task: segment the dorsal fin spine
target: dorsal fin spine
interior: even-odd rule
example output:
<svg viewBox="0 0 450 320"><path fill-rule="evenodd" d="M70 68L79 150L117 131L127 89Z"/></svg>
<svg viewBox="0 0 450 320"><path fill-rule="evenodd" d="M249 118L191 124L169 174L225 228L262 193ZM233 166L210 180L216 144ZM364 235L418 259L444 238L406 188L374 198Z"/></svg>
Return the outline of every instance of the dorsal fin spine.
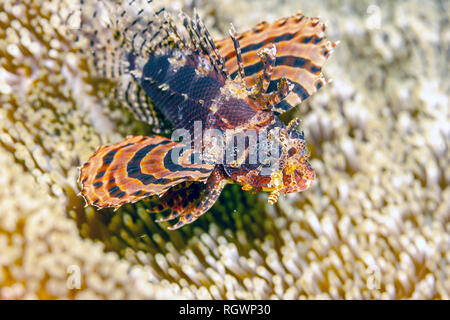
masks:
<svg viewBox="0 0 450 320"><path fill-rule="evenodd" d="M201 19L196 10L194 10L194 16L197 21L198 31L201 35L203 32L203 37L206 41L207 46L209 49L211 62L215 65L216 69L220 72L227 78L229 77L229 73L225 65L224 59L219 52L208 30ZM213 51L215 56L211 58Z"/></svg>

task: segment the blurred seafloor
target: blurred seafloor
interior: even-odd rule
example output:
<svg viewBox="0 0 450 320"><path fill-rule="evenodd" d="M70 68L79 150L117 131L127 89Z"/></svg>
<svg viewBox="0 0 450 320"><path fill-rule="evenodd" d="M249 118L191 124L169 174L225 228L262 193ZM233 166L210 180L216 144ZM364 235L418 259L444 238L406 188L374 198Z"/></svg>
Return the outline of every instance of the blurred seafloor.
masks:
<svg viewBox="0 0 450 320"><path fill-rule="evenodd" d="M127 111L105 97L109 87L91 80L82 56L75 51L66 20L74 1L8 0L0 2L0 209L0 298L203 298L226 299L401 298L450 299L450 158L449 154L450 120L449 102L450 6L448 1L297 1L251 1L233 0L165 1L172 10L197 8L216 38L226 35L231 21L240 32L263 20L271 21L300 11L309 16L319 16L328 23L327 38L341 42L324 68L326 76L334 80L296 109L310 147L317 180L312 188L303 193L281 198L277 207L266 206L267 195L240 191L238 186L228 186L215 208L196 223L168 233L145 212L146 204L129 205L115 213L85 208L76 183L77 167L100 145L118 141L128 134L149 134L149 127L132 119Z"/></svg>

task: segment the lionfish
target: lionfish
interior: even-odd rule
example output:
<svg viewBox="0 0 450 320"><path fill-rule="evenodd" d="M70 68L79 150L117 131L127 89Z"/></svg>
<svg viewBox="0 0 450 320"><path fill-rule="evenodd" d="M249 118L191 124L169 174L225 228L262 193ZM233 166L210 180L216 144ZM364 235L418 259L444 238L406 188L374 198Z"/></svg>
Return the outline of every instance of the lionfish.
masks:
<svg viewBox="0 0 450 320"><path fill-rule="evenodd" d="M278 195L302 191L310 187L315 178L315 173L308 161L309 155L302 131L297 130L300 120L294 119L287 126L277 117L300 103L326 84L321 68L336 45L325 38L326 25L317 18L309 18L300 13L271 23L262 22L244 33L237 33L232 25L228 37L215 42L197 13L192 18L180 11L178 24L164 8L159 9L133 1L119 7L99 1L94 4L81 3L81 35L87 39L95 69L99 77L114 81L117 85L117 99L131 110L137 119L158 127L156 110L176 128L182 128L194 136L195 122L200 122L202 130L213 129L221 133L230 132L238 134L250 129L256 132L268 131L268 144L278 145L276 152L268 152L264 160L252 164L247 160L255 153L248 147L230 163L218 162L219 144L205 145L193 150L184 144L158 135L148 136L128 136L121 142L99 148L80 168L79 182L83 185L81 193L88 204L99 208L110 207L118 208L127 203L133 203L149 197L159 197L158 212L170 209L170 214L155 221L179 220L168 229L172 230L194 221L211 208L227 183L238 183L244 190L269 191L268 203L273 204L278 200Z"/></svg>

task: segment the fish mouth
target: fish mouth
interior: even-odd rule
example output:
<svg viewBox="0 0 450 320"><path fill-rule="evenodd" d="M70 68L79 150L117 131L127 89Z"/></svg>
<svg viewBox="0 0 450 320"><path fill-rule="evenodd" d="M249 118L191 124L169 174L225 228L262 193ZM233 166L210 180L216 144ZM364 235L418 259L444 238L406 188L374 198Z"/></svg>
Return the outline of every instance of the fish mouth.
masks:
<svg viewBox="0 0 450 320"><path fill-rule="evenodd" d="M306 179L308 180L303 180L296 184L296 185L288 187L282 190L283 193L291 193L300 192L305 190L309 188L313 184L314 180L312 179Z"/></svg>
<svg viewBox="0 0 450 320"><path fill-rule="evenodd" d="M313 168L309 166L308 166L307 170L303 170L303 172L299 171L300 170L295 170L294 175L295 176L294 180L289 179L289 183L286 183L287 187L280 192L285 193L289 193L300 192L305 190L311 187L315 179L315 172Z"/></svg>

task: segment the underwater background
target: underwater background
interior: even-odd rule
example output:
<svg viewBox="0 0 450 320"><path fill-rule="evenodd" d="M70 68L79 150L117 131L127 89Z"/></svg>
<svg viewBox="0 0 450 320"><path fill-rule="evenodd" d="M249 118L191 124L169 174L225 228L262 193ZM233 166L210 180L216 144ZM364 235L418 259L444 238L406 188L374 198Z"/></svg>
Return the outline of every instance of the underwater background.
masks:
<svg viewBox="0 0 450 320"><path fill-rule="evenodd" d="M151 127L133 119L129 112L110 98L111 85L91 78L84 56L75 47L73 27L67 20L78 1L64 0L1 0L0 5L0 205L0 299L361 299L450 299L450 76L450 5L449 1L285 0L209 0L163 1L168 9L190 13L196 7L215 39L227 36L230 22L241 32L263 20L270 21L302 11L305 16L319 16L328 23L327 38L340 43L324 67L325 77L334 80L284 118L299 116L311 153L311 162L317 177L312 187L304 192L281 197L275 206L267 205L267 194L244 192L236 185L227 187L213 209L194 223L175 231L168 231L145 210L152 204L144 201L125 206L116 212L86 207L77 184L78 168L100 145L116 142L131 134L151 135Z"/></svg>

